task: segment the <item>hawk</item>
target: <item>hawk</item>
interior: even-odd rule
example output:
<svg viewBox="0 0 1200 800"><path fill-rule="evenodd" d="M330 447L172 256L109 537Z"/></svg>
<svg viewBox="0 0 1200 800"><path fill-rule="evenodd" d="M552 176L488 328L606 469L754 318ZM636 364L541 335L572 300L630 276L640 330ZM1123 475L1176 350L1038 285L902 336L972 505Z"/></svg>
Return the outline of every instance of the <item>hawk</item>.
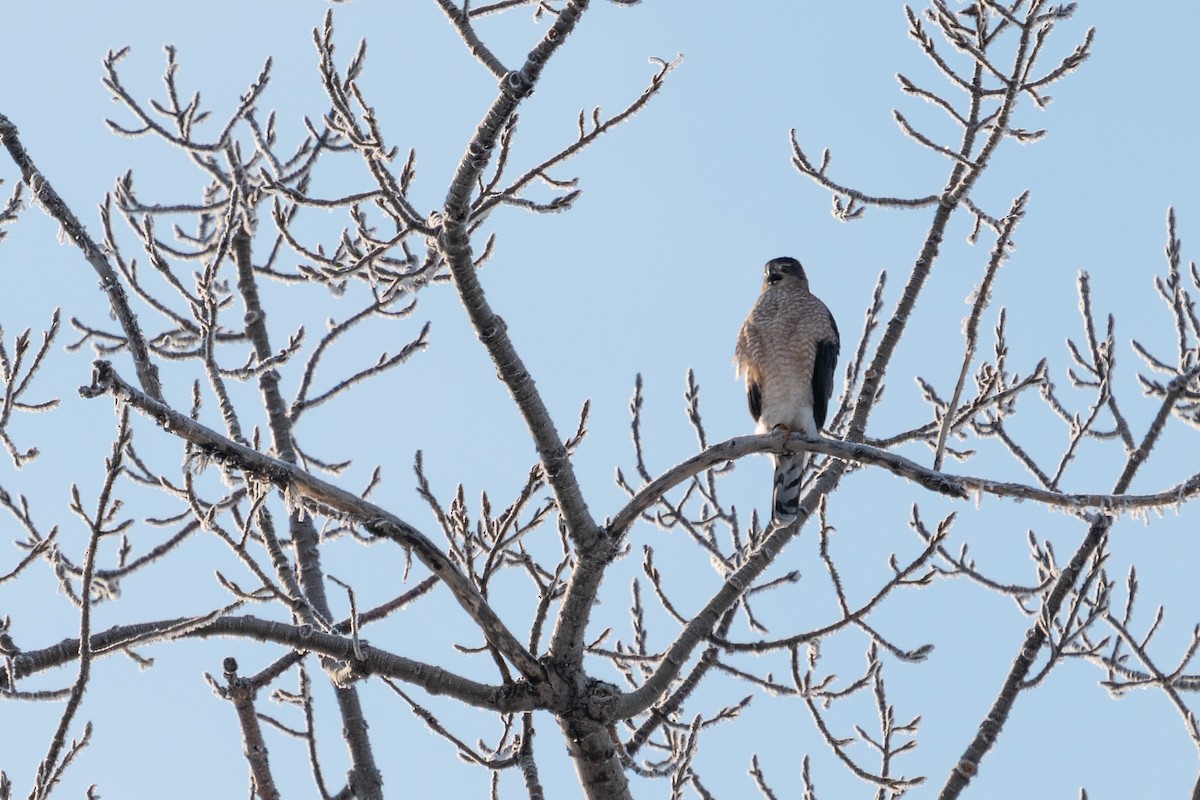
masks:
<svg viewBox="0 0 1200 800"><path fill-rule="evenodd" d="M766 262L762 291L739 332L735 354L735 377L744 373L750 414L757 423L756 432L792 431L816 439L826 419L833 388L835 367L841 343L835 320L824 303L810 292L808 279L800 262L791 257L779 257ZM801 474L806 462L803 453L773 455L775 467L773 495L773 521L779 528L790 524L798 515Z"/></svg>

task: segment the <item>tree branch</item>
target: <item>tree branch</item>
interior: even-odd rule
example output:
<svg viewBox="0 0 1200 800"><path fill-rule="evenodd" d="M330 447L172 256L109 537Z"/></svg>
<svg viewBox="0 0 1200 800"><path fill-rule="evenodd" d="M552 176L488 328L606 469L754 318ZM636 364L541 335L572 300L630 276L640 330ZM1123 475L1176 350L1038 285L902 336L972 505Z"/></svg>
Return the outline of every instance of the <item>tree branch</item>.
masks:
<svg viewBox="0 0 1200 800"><path fill-rule="evenodd" d="M113 627L88 637L90 650L97 655L114 654L134 644L153 640L162 632L177 631L173 636L190 638L237 637L279 644L297 651L318 653L347 663L342 678L356 680L372 675L391 677L419 687L432 694L448 696L477 707L502 712L514 712L548 708L552 706L550 695L526 683L490 685L468 679L433 665L406 658L360 642L361 661L356 661L354 641L346 636L247 615L236 616L222 615L210 619L199 625L189 625L189 618L168 619ZM21 652L11 658L12 672L0 661L0 686L12 686L21 678L69 663L80 656L80 639L71 638L46 648Z"/></svg>
<svg viewBox="0 0 1200 800"><path fill-rule="evenodd" d="M109 362L98 360L94 365L93 384L80 390L84 397L94 397L107 393L133 406L169 432L196 445L207 458L248 470L281 489L286 500L295 506L304 505L319 513L331 514L364 524L373 534L393 541L412 552L445 583L460 604L481 628L488 640L528 678L540 678L545 674L542 666L511 633L479 593L435 545L417 529L376 505L311 475L294 465L263 454L247 446L235 442L143 393L120 378Z"/></svg>
<svg viewBox="0 0 1200 800"><path fill-rule="evenodd" d="M23 180L45 211L59 223L65 233L82 252L85 258L100 277L100 285L107 295L114 314L122 326L141 386L148 395L158 400L163 398L157 366L151 362L147 344L136 317L129 305L128 296L108 258L91 237L67 204L38 169L20 141L17 128L7 117L0 113L0 140L21 172Z"/></svg>

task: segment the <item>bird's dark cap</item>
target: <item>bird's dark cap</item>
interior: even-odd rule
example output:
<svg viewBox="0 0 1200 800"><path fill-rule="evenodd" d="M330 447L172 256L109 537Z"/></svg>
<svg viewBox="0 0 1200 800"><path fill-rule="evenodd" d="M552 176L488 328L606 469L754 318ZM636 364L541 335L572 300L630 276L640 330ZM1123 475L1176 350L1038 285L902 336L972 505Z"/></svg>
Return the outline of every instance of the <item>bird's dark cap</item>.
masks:
<svg viewBox="0 0 1200 800"><path fill-rule="evenodd" d="M768 280L773 278L777 280L785 275L790 275L802 278L806 277L802 266L798 260L792 257L786 256L770 259L766 264L764 269Z"/></svg>

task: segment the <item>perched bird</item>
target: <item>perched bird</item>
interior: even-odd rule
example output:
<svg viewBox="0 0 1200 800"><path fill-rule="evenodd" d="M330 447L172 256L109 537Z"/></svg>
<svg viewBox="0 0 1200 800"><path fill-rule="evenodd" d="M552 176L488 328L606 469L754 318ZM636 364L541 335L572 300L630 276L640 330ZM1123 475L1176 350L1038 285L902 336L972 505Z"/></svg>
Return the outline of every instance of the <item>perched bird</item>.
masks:
<svg viewBox="0 0 1200 800"><path fill-rule="evenodd" d="M779 257L766 262L762 291L739 332L735 354L735 377L744 373L750 413L757 423L756 431L761 434L785 429L816 439L825 422L833 389L835 367L841 343L835 320L824 303L810 292L809 282L801 264L792 257ZM790 524L798 514L801 474L805 464L804 453L774 455L773 522L780 527Z"/></svg>

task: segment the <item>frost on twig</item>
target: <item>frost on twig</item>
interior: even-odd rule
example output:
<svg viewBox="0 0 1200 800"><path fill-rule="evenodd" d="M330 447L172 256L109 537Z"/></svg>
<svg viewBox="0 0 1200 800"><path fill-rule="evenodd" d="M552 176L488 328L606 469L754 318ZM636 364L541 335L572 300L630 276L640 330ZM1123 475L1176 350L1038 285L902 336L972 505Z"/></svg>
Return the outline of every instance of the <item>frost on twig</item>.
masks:
<svg viewBox="0 0 1200 800"><path fill-rule="evenodd" d="M651 59L647 78L613 111L581 96L573 134L544 152L527 152L532 93L588 10L583 0L435 0L492 94L463 141L454 175L432 187L405 129L386 124L393 97L369 82L366 40L342 53L331 12L312 31L322 108L292 121L265 108L283 75L268 59L219 119L191 86L182 54L169 46L160 93L143 102L125 84L134 53L115 50L104 60L104 86L116 102L112 131L162 145L200 185L191 195L159 197L134 170L120 175L99 209L101 244L94 243L36 169L9 121L0 117L0 135L24 178L0 212L0 238L28 198L51 212L97 272L113 315L68 311L75 351L89 346L99 358L82 396L114 400L122 423L95 510L75 495L71 507L91 535L85 548L40 518L48 510L0 487L0 510L19 532L19 556L0 578L5 589L48 566L81 624L57 645L38 645L22 614L0 620L0 698L68 702L39 777L50 788L80 748L68 742L92 662L120 653L151 669L153 651L184 639L243 642L261 662L243 674L230 662L214 688L233 703L256 794L275 794L266 749L307 760L320 797L380 797L383 774L370 721L397 710L448 754L484 771L496 796L507 779L535 799L554 793L540 759L565 745L590 797L631 797L631 779L660 780L671 797L713 797L711 769L729 760L709 732L736 725L769 701L815 736L812 752L795 752L806 799L818 797L813 773L841 769L891 800L926 781L915 747L925 706L898 694L897 670L936 669L945 631L894 625L903 596L955 581L1010 599L1025 635L989 715L947 779L946 797L957 796L1001 734L1017 698L1073 658L1099 666L1104 686L1118 696L1140 689L1164 692L1198 743L1190 696L1198 687L1196 635L1171 651L1162 643L1178 612L1134 615L1134 598L1148 595L1131 568L1122 599L1108 539L1124 518L1176 509L1200 494L1200 476L1183 469L1130 492L1141 466L1170 446L1167 431L1198 424L1197 269L1184 263L1173 213L1168 216L1167 272L1155 282L1172 331L1171 347L1133 345L1154 419L1148 425L1121 384L1119 326L1094 307L1093 278L1079 277L1082 329L1060 357L1017 357L1014 314L992 308L1029 194L997 210L980 190L1000 147L1038 142L1045 132L1017 116L1089 56L1092 35L1047 68L1051 32L1075 7L987 1L959 9L939 0L907 14L910 35L945 85L898 77L907 106L893 115L904 139L942 165L904 192L862 191L837 179L829 152L810 157L800 128L790 134L792 166L831 195L836 217L854 220L868 207L904 209L926 232L911 265L877 275L825 439L779 433L717 440L702 373L688 371L682 389L686 445L662 453L646 400L661 382L638 375L630 402L632 455L615 476L623 498L607 507L580 459L590 426L605 424L586 401L576 418L556 419L542 392L558 373L535 374L478 274L518 252L505 237L506 216L569 211L586 185L567 162L639 114L668 87L681 60ZM416 517L384 465L356 464L349 436L310 437L314 420L384 438L441 412L437 396L422 397L417 414L396 412L404 365L452 357L427 315L429 291L452 291L528 431L534 452L499 488L455 473L493 443L445 459L428 445L414 457ZM914 424L897 423L882 405L886 383L906 382L895 360L925 293L940 277L942 247L954 215L966 215L969 245L986 241L950 384L917 378L927 412ZM115 606L139 575L182 561L211 546L225 559L202 579L216 598L182 613L92 630L90 609ZM1028 525L1029 574L1010 579L980 554L969 519L972 502L1050 510L1086 531L1064 551L1060 535ZM16 412L39 410L57 314L38 348L30 331L0 342L0 438L17 466L33 457ZM758 514L770 487L741 487L747 455L809 452L800 517L789 529L765 529ZM847 507L864 503L854 476L911 497L910 536L869 537L847 527ZM1074 484L1082 454L1112 453L1123 469L1111 486ZM491 37L491 17L532 12L525 54ZM395 558L383 582L343 573L367 544ZM1030 441L1017 412L1061 422L1062 438ZM386 382L379 422L360 420L353 401ZM788 768L756 755L747 784L772 799L768 773ZM321 758L332 734L350 756L344 784ZM29 680L66 664L80 667L76 679L43 690ZM988 444L1028 479L1012 478L977 456ZM847 646L866 657L849 671L833 652ZM447 710L441 698L473 706L475 718ZM437 603L440 625L428 626L426 603ZM557 746L542 726L549 719L562 729ZM447 647L426 658L427 638Z"/></svg>

